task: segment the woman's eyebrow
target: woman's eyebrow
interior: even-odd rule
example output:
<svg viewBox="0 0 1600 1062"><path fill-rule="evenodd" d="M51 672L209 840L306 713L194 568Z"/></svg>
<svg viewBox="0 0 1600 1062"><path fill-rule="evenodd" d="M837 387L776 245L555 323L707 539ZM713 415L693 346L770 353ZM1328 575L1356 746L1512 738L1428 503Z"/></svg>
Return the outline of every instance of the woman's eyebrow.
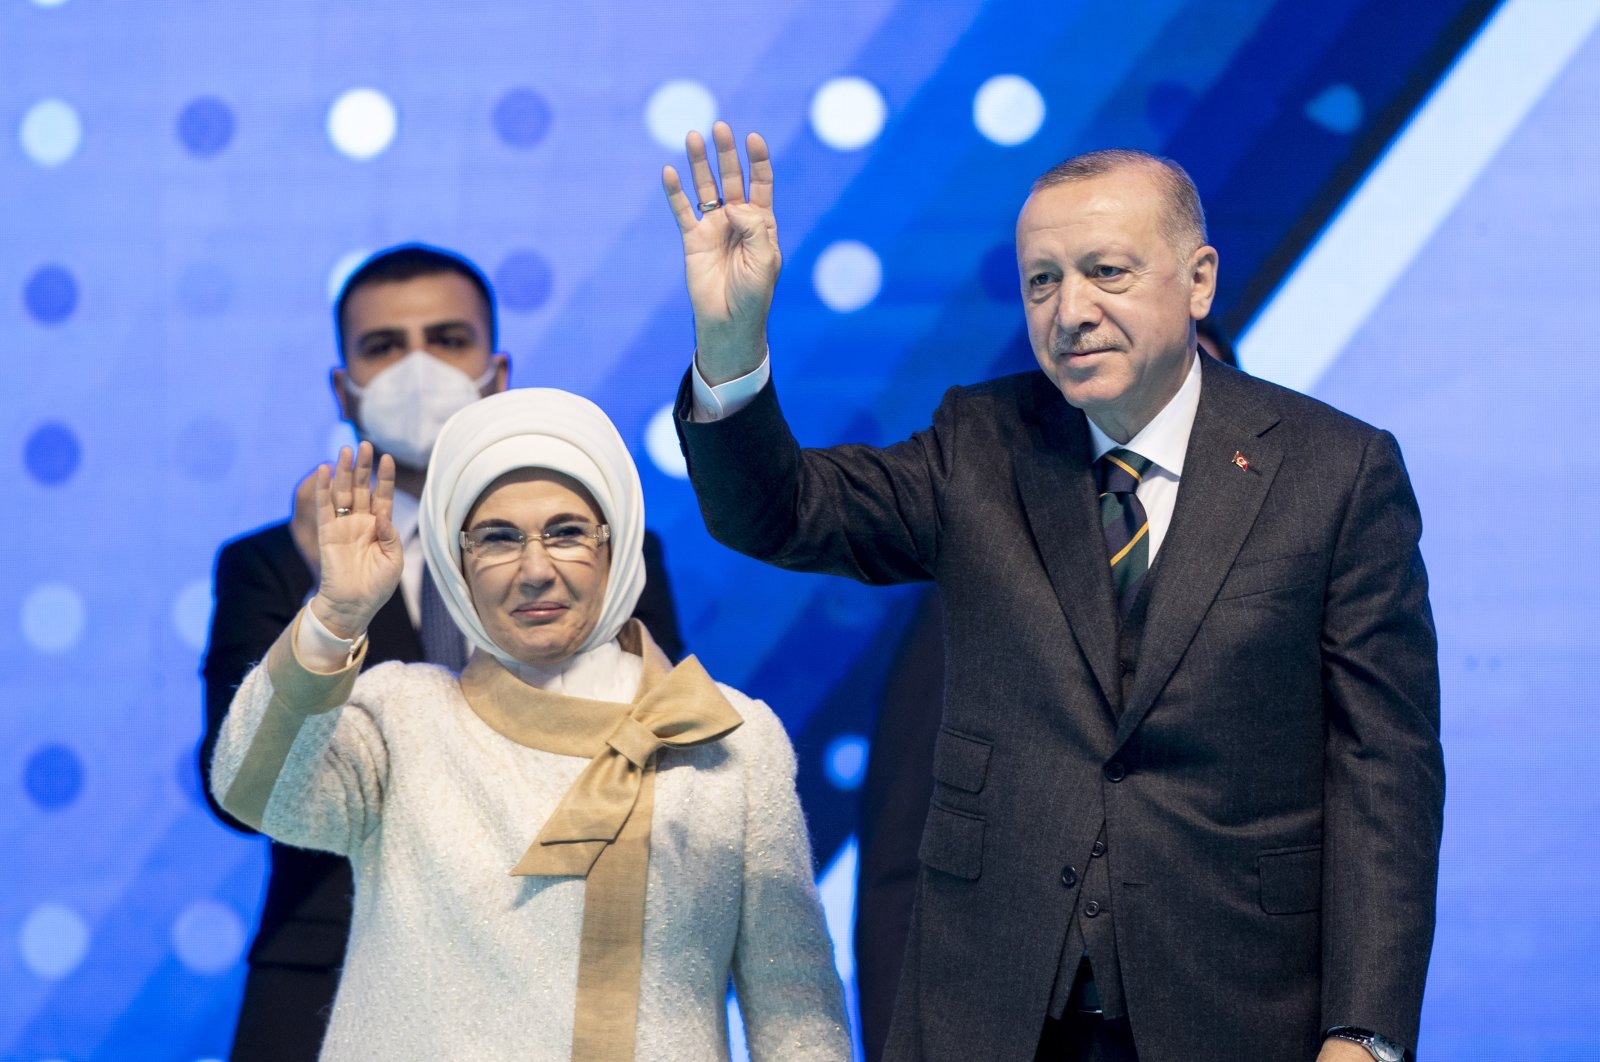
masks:
<svg viewBox="0 0 1600 1062"><path fill-rule="evenodd" d="M577 513L560 513L548 517L544 522L544 527L559 523L576 522L583 523L594 522L590 515ZM494 527L520 529L519 525L509 520L502 518L485 518L475 522L469 530Z"/></svg>
<svg viewBox="0 0 1600 1062"><path fill-rule="evenodd" d="M484 528L499 527L517 529L517 525L508 520L497 518L488 518L476 521L470 530L476 530Z"/></svg>

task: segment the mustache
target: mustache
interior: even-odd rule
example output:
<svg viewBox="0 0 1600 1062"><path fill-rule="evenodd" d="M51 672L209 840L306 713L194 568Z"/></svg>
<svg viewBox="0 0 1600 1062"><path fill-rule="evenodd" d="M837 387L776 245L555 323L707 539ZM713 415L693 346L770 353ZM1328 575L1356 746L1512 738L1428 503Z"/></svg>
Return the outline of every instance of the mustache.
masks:
<svg viewBox="0 0 1600 1062"><path fill-rule="evenodd" d="M1119 345L1112 336L1086 335L1072 335L1059 338L1051 345L1051 353L1057 356L1078 354L1092 350L1116 349Z"/></svg>

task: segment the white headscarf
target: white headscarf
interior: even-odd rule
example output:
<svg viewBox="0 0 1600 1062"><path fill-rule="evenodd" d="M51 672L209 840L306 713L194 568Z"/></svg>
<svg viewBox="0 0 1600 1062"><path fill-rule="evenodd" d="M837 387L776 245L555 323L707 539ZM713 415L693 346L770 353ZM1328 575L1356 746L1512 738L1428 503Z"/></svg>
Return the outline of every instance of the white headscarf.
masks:
<svg viewBox="0 0 1600 1062"><path fill-rule="evenodd" d="M574 478L592 494L610 528L610 570L598 623L574 656L611 642L631 617L646 583L643 559L644 505L638 471L618 431L603 411L588 399L553 388L520 388L495 394L464 407L445 423L434 446L420 500L419 537L428 564L452 618L473 644L515 672L520 663L490 639L474 608L463 571L459 533L468 514L489 484L508 472L532 468L553 470Z"/></svg>

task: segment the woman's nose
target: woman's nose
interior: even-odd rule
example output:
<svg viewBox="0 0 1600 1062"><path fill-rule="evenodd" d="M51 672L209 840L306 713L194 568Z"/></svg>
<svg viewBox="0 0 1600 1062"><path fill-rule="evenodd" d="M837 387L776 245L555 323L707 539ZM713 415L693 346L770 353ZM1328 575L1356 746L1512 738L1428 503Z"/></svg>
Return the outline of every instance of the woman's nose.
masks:
<svg viewBox="0 0 1600 1062"><path fill-rule="evenodd" d="M519 576L526 582L533 582L544 584L553 581L555 574L555 566L541 538L533 537L526 542L519 561Z"/></svg>

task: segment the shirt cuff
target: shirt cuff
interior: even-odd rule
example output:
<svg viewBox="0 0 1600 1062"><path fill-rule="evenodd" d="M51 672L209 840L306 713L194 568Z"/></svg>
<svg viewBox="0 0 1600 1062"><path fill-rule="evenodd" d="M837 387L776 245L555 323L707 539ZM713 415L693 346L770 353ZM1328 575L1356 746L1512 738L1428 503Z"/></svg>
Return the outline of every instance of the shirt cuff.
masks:
<svg viewBox="0 0 1600 1062"><path fill-rule="evenodd" d="M342 670L352 662L367 639L366 633L362 632L352 639L341 638L329 630L310 607L305 607L295 638L295 653L302 664L312 671L329 674Z"/></svg>
<svg viewBox="0 0 1600 1062"><path fill-rule="evenodd" d="M691 376L693 399L690 420L696 423L709 423L731 416L750 404L770 380L770 354L767 354L755 369L745 375L712 387L706 382L695 361L691 365Z"/></svg>

